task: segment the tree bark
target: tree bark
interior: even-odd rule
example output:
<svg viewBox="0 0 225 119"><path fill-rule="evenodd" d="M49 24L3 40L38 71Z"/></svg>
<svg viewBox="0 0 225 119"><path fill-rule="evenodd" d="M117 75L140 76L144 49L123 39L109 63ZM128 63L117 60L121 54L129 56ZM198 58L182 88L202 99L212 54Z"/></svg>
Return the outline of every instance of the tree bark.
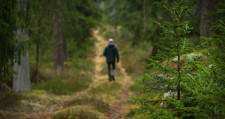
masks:
<svg viewBox="0 0 225 119"><path fill-rule="evenodd" d="M146 31L146 27L147 17L147 11L146 4L146 0L143 0L143 31L145 32Z"/></svg>
<svg viewBox="0 0 225 119"><path fill-rule="evenodd" d="M214 10L213 9L213 8L215 1L213 3L213 0L202 0L202 10L201 14L202 13L201 17L200 32L200 36L203 37L209 37L211 36L212 28L212 24L210 22L212 19L212 17L209 12Z"/></svg>
<svg viewBox="0 0 225 119"><path fill-rule="evenodd" d="M38 38L36 40L36 62L35 75L35 81L38 81L39 79L39 52L40 38L40 32L41 18L38 20Z"/></svg>
<svg viewBox="0 0 225 119"><path fill-rule="evenodd" d="M23 56L21 56L21 61L19 65L19 63L15 63L14 65L14 69L16 73L15 75L14 73L13 84L13 91L16 92L27 92L31 91L30 77L29 62L29 54L28 50L26 50L26 54Z"/></svg>
<svg viewBox="0 0 225 119"><path fill-rule="evenodd" d="M64 58L64 62L68 61L69 59L68 48L67 39L64 38L63 41L63 46ZM68 5L66 5L70 3L64 2L64 7L68 9ZM65 21L65 19L62 20Z"/></svg>
<svg viewBox="0 0 225 119"><path fill-rule="evenodd" d="M63 43L64 57L64 62L68 61L69 57L68 50L67 40L65 39L64 38Z"/></svg>
<svg viewBox="0 0 225 119"><path fill-rule="evenodd" d="M21 56L21 60L20 64L16 62L14 64L14 69L16 73L15 75L14 73L13 82L13 91L16 92L27 92L31 91L30 77L29 60L29 53L28 48L25 50L25 54ZM26 0L18 0L18 6L19 10L24 9L25 12L26 10ZM18 36L20 36L27 37L27 35L26 31L21 29L20 27L17 31ZM18 55L16 51L15 50L15 55ZM22 41L24 39L18 39Z"/></svg>
<svg viewBox="0 0 225 119"><path fill-rule="evenodd" d="M55 41L54 39L55 45L55 50L54 48L55 58L55 69L58 71L62 71L64 67L64 54L63 41L62 36L60 23L61 21L59 16L55 15L53 17L54 22L53 20L54 24L54 30L53 28L54 35Z"/></svg>
<svg viewBox="0 0 225 119"><path fill-rule="evenodd" d="M38 81L39 79L39 39L37 39L36 46L36 63L35 76L35 80Z"/></svg>

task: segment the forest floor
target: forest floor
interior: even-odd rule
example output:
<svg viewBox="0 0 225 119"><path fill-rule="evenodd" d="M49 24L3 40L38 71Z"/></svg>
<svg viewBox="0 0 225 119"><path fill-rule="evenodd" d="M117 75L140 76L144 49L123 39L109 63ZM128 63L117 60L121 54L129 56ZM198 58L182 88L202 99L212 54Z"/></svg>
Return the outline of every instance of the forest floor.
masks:
<svg viewBox="0 0 225 119"><path fill-rule="evenodd" d="M84 101L88 98L92 99L95 98L104 102L109 107L105 110L101 112L103 116L100 118L109 119L120 119L124 118L128 114L130 110L129 97L132 93L132 91L130 91L130 86L134 84L134 83L131 79L131 78L126 72L124 68L121 63L117 63L116 66L116 80L111 82L108 81L107 69L106 64L105 58L102 54L105 47L108 43L98 32L98 30L94 30L94 37L97 39L95 48L96 54L93 60L94 60L95 65L94 78L92 78L92 82L87 89L83 90L84 91L77 92L72 95L58 96L58 100L60 100L60 103L56 103L52 105L50 109L48 111L38 112L28 114L27 118L32 119L46 119L50 118L56 114L63 111L64 109L68 107L68 103L75 102L72 100L77 99L79 99ZM82 105L80 106L85 106L90 105L88 104L92 102L84 102L77 104L73 105L73 106ZM95 107L99 107L100 103L96 104L91 106Z"/></svg>

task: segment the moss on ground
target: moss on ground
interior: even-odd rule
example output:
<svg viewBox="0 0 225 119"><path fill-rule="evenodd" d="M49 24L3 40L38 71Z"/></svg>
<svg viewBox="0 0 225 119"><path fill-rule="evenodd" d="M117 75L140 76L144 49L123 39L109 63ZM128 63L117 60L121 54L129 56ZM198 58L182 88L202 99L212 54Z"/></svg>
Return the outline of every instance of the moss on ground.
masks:
<svg viewBox="0 0 225 119"><path fill-rule="evenodd" d="M69 107L61 110L56 113L52 118L53 119L103 119L104 115L105 114L98 112L100 111L94 110L96 109L92 106L75 106L73 107Z"/></svg>
<svg viewBox="0 0 225 119"><path fill-rule="evenodd" d="M103 113L105 113L109 108L109 104L105 103L104 101L100 99L96 96L97 97L93 97L87 98L89 97L76 98L71 101L67 104L67 107L79 105L83 105L92 106L99 111Z"/></svg>

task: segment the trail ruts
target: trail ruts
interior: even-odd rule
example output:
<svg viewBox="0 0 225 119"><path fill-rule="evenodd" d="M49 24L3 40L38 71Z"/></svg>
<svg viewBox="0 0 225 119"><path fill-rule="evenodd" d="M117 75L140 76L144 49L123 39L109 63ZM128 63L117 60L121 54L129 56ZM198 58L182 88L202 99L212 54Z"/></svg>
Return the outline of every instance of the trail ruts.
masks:
<svg viewBox="0 0 225 119"><path fill-rule="evenodd" d="M127 74L125 70L122 66L120 62L118 65L118 68L120 68L120 70L124 78L124 81L121 92L120 93L117 97L116 100L109 109L108 112L107 112L105 117L109 119L119 119L124 117L129 111L129 110L124 109L125 103L128 101L129 97L129 93L128 93L131 83L131 77Z"/></svg>

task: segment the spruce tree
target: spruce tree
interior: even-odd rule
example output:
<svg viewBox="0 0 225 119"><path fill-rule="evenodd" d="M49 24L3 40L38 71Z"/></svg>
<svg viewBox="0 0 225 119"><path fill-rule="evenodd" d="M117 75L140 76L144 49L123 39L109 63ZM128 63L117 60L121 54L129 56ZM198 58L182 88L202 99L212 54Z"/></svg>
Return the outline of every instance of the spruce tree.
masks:
<svg viewBox="0 0 225 119"><path fill-rule="evenodd" d="M188 36L187 35L191 29L188 22L185 17L190 10L189 9L184 0L179 0L173 3L170 7L164 7L173 15L173 21L165 23L158 23L163 30L164 39L161 40L167 43L156 57L161 60L149 59L149 71L147 71L139 85L145 91L142 97L134 98L140 107L136 112L141 116L149 118L174 118L191 119L220 118L224 118L225 114L223 110L225 110L224 97L224 56L223 44L224 34L224 1L218 5L218 10L214 13L214 17L212 38L208 39L208 42L201 44L204 45L212 44L212 48L207 48L200 52L199 55L191 55L186 53L192 50L186 46ZM158 97L151 97L154 92L158 93Z"/></svg>

